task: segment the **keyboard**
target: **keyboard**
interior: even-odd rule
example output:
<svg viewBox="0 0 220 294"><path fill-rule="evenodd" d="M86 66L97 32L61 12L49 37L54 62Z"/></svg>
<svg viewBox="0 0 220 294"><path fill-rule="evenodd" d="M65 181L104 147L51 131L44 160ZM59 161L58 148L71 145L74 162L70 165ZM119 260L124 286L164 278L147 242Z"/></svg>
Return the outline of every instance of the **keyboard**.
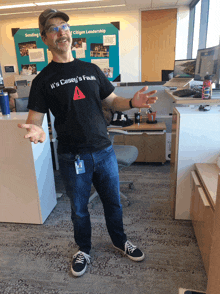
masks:
<svg viewBox="0 0 220 294"><path fill-rule="evenodd" d="M182 90L178 90L174 92L173 91L173 95L180 97L188 97L198 94L198 91L196 91L192 89L180 89Z"/></svg>

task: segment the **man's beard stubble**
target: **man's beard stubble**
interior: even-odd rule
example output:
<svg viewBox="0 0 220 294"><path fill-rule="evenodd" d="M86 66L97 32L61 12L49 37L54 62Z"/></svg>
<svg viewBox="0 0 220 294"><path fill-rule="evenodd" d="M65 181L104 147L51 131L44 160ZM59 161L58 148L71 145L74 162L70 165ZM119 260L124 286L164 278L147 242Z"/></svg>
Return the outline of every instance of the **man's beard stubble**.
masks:
<svg viewBox="0 0 220 294"><path fill-rule="evenodd" d="M58 39L56 41L54 45L50 45L49 48L49 50L53 51L51 50L53 50L58 53L64 53L68 51L70 50L68 49L71 49L72 44L71 40L69 36L67 36L63 37L65 36L61 37ZM69 46L64 48L59 48L59 42L63 40L67 40L65 41L69 42Z"/></svg>

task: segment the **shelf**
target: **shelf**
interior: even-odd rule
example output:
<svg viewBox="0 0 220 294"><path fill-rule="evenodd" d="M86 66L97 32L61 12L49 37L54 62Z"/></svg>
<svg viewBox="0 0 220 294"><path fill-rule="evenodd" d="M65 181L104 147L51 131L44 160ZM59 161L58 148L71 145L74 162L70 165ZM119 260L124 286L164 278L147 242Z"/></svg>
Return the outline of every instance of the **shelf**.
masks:
<svg viewBox="0 0 220 294"><path fill-rule="evenodd" d="M168 89L165 89L165 92L173 99L175 103L180 104L187 104L210 105L220 105L220 94L216 92L217 93L213 93L213 95L211 99L205 99L189 97L180 97L173 95L173 92L175 92Z"/></svg>

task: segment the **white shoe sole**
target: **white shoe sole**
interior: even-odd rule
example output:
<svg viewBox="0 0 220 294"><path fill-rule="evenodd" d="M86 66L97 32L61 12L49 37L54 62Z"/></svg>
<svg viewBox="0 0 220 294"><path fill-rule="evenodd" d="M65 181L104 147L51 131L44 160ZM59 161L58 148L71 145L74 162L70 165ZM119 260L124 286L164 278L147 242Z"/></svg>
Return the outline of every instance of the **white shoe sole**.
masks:
<svg viewBox="0 0 220 294"><path fill-rule="evenodd" d="M80 272L75 272L72 267L71 265L71 270L72 274L76 277L78 277L82 276L85 272L87 268L87 264L84 269Z"/></svg>
<svg viewBox="0 0 220 294"><path fill-rule="evenodd" d="M137 261L142 261L145 257L144 252L142 256L138 257L135 258L125 253L124 251L117 247L113 245L113 247L122 252L123 254L124 255L131 259L131 260L135 261L139 262Z"/></svg>

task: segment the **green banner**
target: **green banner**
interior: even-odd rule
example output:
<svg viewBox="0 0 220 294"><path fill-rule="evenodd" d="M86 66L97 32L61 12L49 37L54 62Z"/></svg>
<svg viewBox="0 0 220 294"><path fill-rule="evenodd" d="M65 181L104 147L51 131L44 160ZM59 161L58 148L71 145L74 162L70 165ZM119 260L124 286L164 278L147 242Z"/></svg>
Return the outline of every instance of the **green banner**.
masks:
<svg viewBox="0 0 220 294"><path fill-rule="evenodd" d="M73 57L85 61L94 63L99 66L110 81L120 81L119 60L119 42L118 38L119 28L119 22L114 23L94 25L78 26L70 26L70 29L72 37L72 51ZM14 35L19 74L35 74L40 71L51 61L52 57L51 53L43 42L40 35L39 29L17 29Z"/></svg>

